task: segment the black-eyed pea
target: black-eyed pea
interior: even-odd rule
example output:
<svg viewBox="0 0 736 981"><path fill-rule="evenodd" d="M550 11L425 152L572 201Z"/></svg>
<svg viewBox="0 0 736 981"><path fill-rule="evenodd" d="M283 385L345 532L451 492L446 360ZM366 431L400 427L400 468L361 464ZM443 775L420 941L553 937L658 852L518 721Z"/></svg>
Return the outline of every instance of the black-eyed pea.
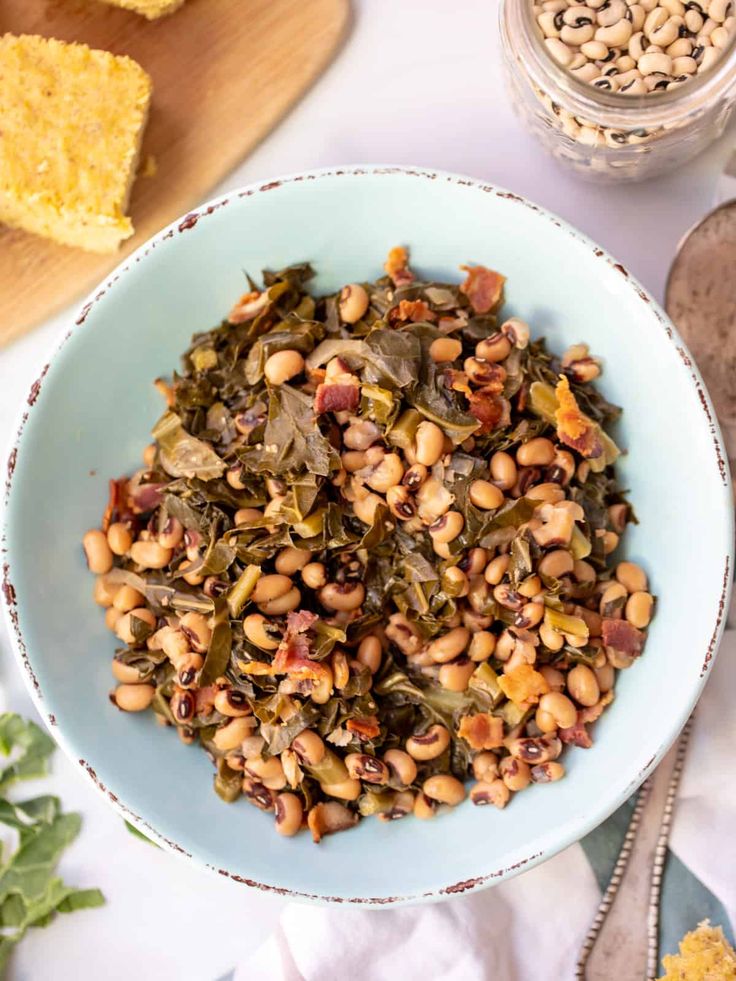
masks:
<svg viewBox="0 0 736 981"><path fill-rule="evenodd" d="M255 757L246 760L244 768L246 773L260 781L267 789L276 791L281 790L286 786L286 779L281 761L278 757L270 757L266 759Z"/></svg>
<svg viewBox="0 0 736 981"><path fill-rule="evenodd" d="M466 573L458 566L452 566L444 570L441 576L441 584L444 591L451 597L456 598L466 596L469 591L469 582Z"/></svg>
<svg viewBox="0 0 736 981"><path fill-rule="evenodd" d="M137 541L132 544L130 550L130 557L135 564L145 569L161 569L168 565L171 559L173 553L171 549L165 547L155 541Z"/></svg>
<svg viewBox="0 0 736 981"><path fill-rule="evenodd" d="M434 340L431 344L429 350L430 356L435 363L453 362L462 354L462 343L454 338L442 337Z"/></svg>
<svg viewBox="0 0 736 981"><path fill-rule="evenodd" d="M131 532L127 525L122 522L115 522L110 525L107 531L107 542L114 555L121 556L126 555L131 546L133 541Z"/></svg>
<svg viewBox="0 0 736 981"><path fill-rule="evenodd" d="M525 599L509 584L502 583L494 587L493 592L493 597L498 604L506 609L519 613L525 605Z"/></svg>
<svg viewBox="0 0 736 981"><path fill-rule="evenodd" d="M631 593L626 603L625 612L626 619L635 627L642 630L648 626L652 618L653 602L653 598L651 594L645 591L636 591Z"/></svg>
<svg viewBox="0 0 736 981"><path fill-rule="evenodd" d="M234 750L240 746L246 738L250 736L253 730L253 719L246 717L239 717L237 718L231 718L230 721L219 727L213 735L212 740L216 748L224 752Z"/></svg>
<svg viewBox="0 0 736 981"><path fill-rule="evenodd" d="M539 669L551 691L563 692L565 687L565 676L561 671L548 665L542 665Z"/></svg>
<svg viewBox="0 0 736 981"><path fill-rule="evenodd" d="M541 783L554 782L565 776L565 769L563 765L555 761L551 761L536 765L531 768L531 778L534 783Z"/></svg>
<svg viewBox="0 0 736 981"><path fill-rule="evenodd" d="M575 725L577 718L577 709L573 702L564 694L558 691L552 691L541 696L539 702L539 710L551 716L557 727L563 729L570 728Z"/></svg>
<svg viewBox="0 0 736 981"><path fill-rule="evenodd" d="M353 581L342 583L329 583L319 590L318 597L321 604L328 610L343 612L351 612L361 606L365 598L365 587L361 582Z"/></svg>
<svg viewBox="0 0 736 981"><path fill-rule="evenodd" d="M387 784L389 779L389 769L386 763L371 755L359 753L349 753L344 760L350 778L373 784Z"/></svg>
<svg viewBox="0 0 736 981"><path fill-rule="evenodd" d="M182 688L190 688L196 686L197 675L203 666L204 662L204 658L199 654L191 651L178 661L176 665L177 671L177 684Z"/></svg>
<svg viewBox="0 0 736 981"><path fill-rule="evenodd" d="M104 620L106 628L112 632L116 631L117 624L122 614L112 606L106 608Z"/></svg>
<svg viewBox="0 0 736 981"><path fill-rule="evenodd" d="M625 587L619 583L614 581L604 587L601 593L599 604L599 612L601 616L610 619L618 619L622 617L627 599L627 592Z"/></svg>
<svg viewBox="0 0 736 981"><path fill-rule="evenodd" d="M316 766L323 760L326 750L324 742L319 734L313 730L305 729L299 735L295 737L291 744L291 748L296 754L299 760L307 766Z"/></svg>
<svg viewBox="0 0 736 981"><path fill-rule="evenodd" d="M264 366L264 374L269 384L278 386L301 374L304 369L304 358L300 352L292 349L276 352L268 357Z"/></svg>
<svg viewBox="0 0 736 981"><path fill-rule="evenodd" d="M522 581L518 587L517 591L523 596L530 599L539 595L543 589L542 581L538 575L532 574Z"/></svg>
<svg viewBox="0 0 736 981"><path fill-rule="evenodd" d="M276 650L280 643L280 636L276 633L272 633L273 625L261 613L255 613L247 615L243 620L243 629L246 639L262 650Z"/></svg>
<svg viewBox="0 0 736 981"><path fill-rule="evenodd" d="M456 627L429 643L428 652L434 663L443 664L454 660L466 650L470 640L470 631L464 627Z"/></svg>
<svg viewBox="0 0 736 981"><path fill-rule="evenodd" d="M451 662L442 664L439 669L438 676L438 680L441 686L449 691L460 692L465 691L477 665L467 657L463 657Z"/></svg>
<svg viewBox="0 0 736 981"><path fill-rule="evenodd" d="M276 831L283 836L293 836L301 829L303 818L303 806L301 798L295 794L289 792L278 794L275 801L275 821Z"/></svg>
<svg viewBox="0 0 736 981"><path fill-rule="evenodd" d="M184 538L184 529L182 523L176 518L170 515L158 535L158 541L161 546L167 549L176 549L182 542Z"/></svg>
<svg viewBox="0 0 736 981"><path fill-rule="evenodd" d="M484 510L494 510L500 507L504 503L505 499L504 495L501 489L489 481L478 479L471 483L468 490L468 495L471 502L474 506Z"/></svg>
<svg viewBox="0 0 736 981"><path fill-rule="evenodd" d="M531 773L529 765L523 760L508 756L502 759L499 765L499 775L503 782L510 791L517 792L526 788L531 781Z"/></svg>
<svg viewBox="0 0 736 981"><path fill-rule="evenodd" d="M413 759L422 762L434 759L441 755L447 748L450 742L450 733L445 727L439 724L433 724L424 734L415 734L406 740L406 751Z"/></svg>
<svg viewBox="0 0 736 981"><path fill-rule="evenodd" d="M243 508L236 511L234 516L235 526L241 526L259 520L263 517L263 512L256 508Z"/></svg>
<svg viewBox="0 0 736 981"><path fill-rule="evenodd" d="M358 647L356 658L360 663L365 665L370 670L371 674L375 674L379 670L383 656L383 651L381 642L378 636L374 635L368 635L362 639Z"/></svg>
<svg viewBox="0 0 736 981"><path fill-rule="evenodd" d="M356 517L365 524L370 525L374 524L378 507L385 504L384 498L377 494L369 493L364 497L357 499L353 502L353 511Z"/></svg>
<svg viewBox="0 0 736 981"><path fill-rule="evenodd" d="M587 665L577 664L567 673L567 688L570 695L577 703L586 707L590 707L596 704L600 697L600 691L596 675Z"/></svg>
<svg viewBox="0 0 736 981"><path fill-rule="evenodd" d="M544 437L535 437L522 444L518 449L516 453L516 461L518 466L525 467L546 467L552 464L555 457L556 451L554 444L548 439Z"/></svg>
<svg viewBox="0 0 736 981"><path fill-rule="evenodd" d="M524 629L531 629L537 626L543 619L545 612L545 608L544 603L538 602L530 602L525 604L518 612L514 621L514 626Z"/></svg>
<svg viewBox="0 0 736 981"><path fill-rule="evenodd" d="M279 616L297 609L301 602L301 595L300 590L296 587L292 587L288 592L282 595L262 602L258 604L261 611L268 616Z"/></svg>
<svg viewBox="0 0 736 981"><path fill-rule="evenodd" d="M179 622L179 628L187 638L192 649L199 653L205 653L208 649L212 635L212 630L206 617L200 613L194 612L187 612L181 618Z"/></svg>
<svg viewBox="0 0 736 981"><path fill-rule="evenodd" d="M274 563L277 573L287 576L291 576L305 567L311 560L311 553L305 549L301 549L289 546L282 549L277 555Z"/></svg>
<svg viewBox="0 0 736 981"><path fill-rule="evenodd" d="M121 587L119 583L112 582L107 575L101 575L96 578L93 593L93 597L96 604L103 607L108 608L114 605L114 600L117 593Z"/></svg>
<svg viewBox="0 0 736 981"><path fill-rule="evenodd" d="M140 607L123 614L116 622L115 631L119 639L125 644L132 645L136 643L136 637L133 631L133 620L141 621L141 622L151 628L155 627L156 622L156 618L154 613L146 608Z"/></svg>
<svg viewBox="0 0 736 981"><path fill-rule="evenodd" d="M307 587L314 590L319 589L326 585L327 579L326 569L323 563L317 562L310 562L302 568L301 573L302 580Z"/></svg>
<svg viewBox="0 0 736 981"><path fill-rule="evenodd" d="M338 306L341 319L344 323L353 324L360 320L368 310L369 304L369 297L367 292L361 284L354 283L344 286L339 295Z"/></svg>
<svg viewBox="0 0 736 981"><path fill-rule="evenodd" d="M484 576L485 580L488 584L496 586L501 583L508 570L510 559L509 554L503 554L496 557L489 562L485 569Z"/></svg>
<svg viewBox="0 0 736 981"><path fill-rule="evenodd" d="M289 576L278 574L270 574L272 575L261 576L255 584L251 597L252 601L258 605L280 597L288 593L293 587L293 582Z"/></svg>
<svg viewBox="0 0 736 981"><path fill-rule="evenodd" d="M496 638L494 634L489 631L477 631L471 637L469 645L467 649L467 655L472 662L478 663L488 660L494 652L496 645Z"/></svg>
<svg viewBox="0 0 736 981"><path fill-rule="evenodd" d="M506 746L511 756L530 764L542 763L557 759L562 751L562 742L554 735L550 734L539 737L521 737L511 738L506 741Z"/></svg>
<svg viewBox="0 0 736 981"><path fill-rule="evenodd" d="M175 628L167 626L156 632L156 640L160 647L173 663L177 663L180 659L188 654L190 650L189 642L183 632Z"/></svg>
<svg viewBox="0 0 736 981"><path fill-rule="evenodd" d="M578 583L583 584L592 583L596 581L596 572L594 567L589 563L583 560L575 560L573 567L573 576Z"/></svg>
<svg viewBox="0 0 736 981"><path fill-rule="evenodd" d="M473 775L477 781L483 781L490 782L498 776L499 768L499 762L497 757L492 751L481 751L473 758L472 765Z"/></svg>
<svg viewBox="0 0 736 981"><path fill-rule="evenodd" d="M379 494L384 494L391 488L401 483L404 473L404 465L397 453L385 453L374 468L365 479L367 485ZM373 448L366 453L370 455Z"/></svg>
<svg viewBox="0 0 736 981"><path fill-rule="evenodd" d="M607 662L594 668L594 672L601 693L605 693L609 691L614 687L615 679L615 672L612 665Z"/></svg>
<svg viewBox="0 0 736 981"><path fill-rule="evenodd" d="M91 529L83 535L82 543L86 558L88 567L92 573L99 575L109 572L112 567L114 559L112 550L104 533L98 529Z"/></svg>
<svg viewBox="0 0 736 981"><path fill-rule="evenodd" d="M247 700L245 693L236 689L223 689L215 694L214 705L215 709L224 716L234 718L247 716L252 714L252 710Z"/></svg>
<svg viewBox="0 0 736 981"><path fill-rule="evenodd" d="M145 597L137 590L133 587L127 584L123 584L116 592L112 604L120 613L127 613L134 609L139 608L145 603Z"/></svg>
<svg viewBox="0 0 736 981"><path fill-rule="evenodd" d="M329 784L321 783L320 785L323 792L327 795L338 799L351 801L356 800L362 792L362 786L360 780L353 778L349 778L337 783Z"/></svg>
<svg viewBox="0 0 736 981"><path fill-rule="evenodd" d="M438 804L434 801L421 791L415 797L413 813L415 817L421 820L427 820L432 818L436 815Z"/></svg>
<svg viewBox="0 0 736 981"><path fill-rule="evenodd" d="M525 349L528 345L530 334L529 324L517 317L512 317L505 321L500 327L500 331L510 342L515 347L521 349Z"/></svg>
<svg viewBox="0 0 736 981"><path fill-rule="evenodd" d="M514 652L516 645L516 639L512 633L507 629L500 634L497 640L495 651L495 658L500 661L507 662Z"/></svg>
<svg viewBox="0 0 736 981"><path fill-rule="evenodd" d="M328 664L323 664L319 676L313 683L309 696L315 704L326 704L329 700L333 692L334 686L334 676L331 668Z"/></svg>
<svg viewBox="0 0 736 981"><path fill-rule="evenodd" d="M435 465L443 455L444 443L444 434L441 428L431 421L425 420L418 425L415 436L415 453L417 462L429 468Z"/></svg>
<svg viewBox="0 0 736 981"><path fill-rule="evenodd" d="M565 499L565 491L559 484L552 482L545 482L528 488L525 492L524 496L531 500L535 500L544 503L554 504L559 503Z"/></svg>
<svg viewBox="0 0 736 981"><path fill-rule="evenodd" d="M509 801L511 794L509 789L502 779L496 779L489 782L481 781L475 784L470 791L470 799L473 804L477 806L483 806L492 805L499 809L503 809Z"/></svg>
<svg viewBox="0 0 736 981"><path fill-rule="evenodd" d="M446 804L450 806L455 806L461 803L466 796L464 784L452 775L446 774L436 774L425 780L422 786L422 790L425 795L441 804Z"/></svg>
<svg viewBox="0 0 736 981"><path fill-rule="evenodd" d="M151 705L155 692L154 686L146 684L129 684L125 683L117 686L110 696L111 702L122 711L129 712L136 712L143 711Z"/></svg>
<svg viewBox="0 0 736 981"><path fill-rule="evenodd" d="M599 529L596 533L602 540L603 549L604 555L609 555L618 547L619 541L619 535L611 531L603 531L601 534Z"/></svg>
<svg viewBox="0 0 736 981"><path fill-rule="evenodd" d="M383 756L383 760L389 771L391 777L392 777L403 786L410 786L416 780L417 772L417 768L415 760L407 753L398 749L389 749Z"/></svg>
<svg viewBox="0 0 736 981"><path fill-rule="evenodd" d="M126 685L137 684L141 682L140 674L137 668L133 665L114 659L111 663L111 668L114 678L119 682Z"/></svg>
<svg viewBox="0 0 736 981"><path fill-rule="evenodd" d="M477 343L475 350L476 357L482 360L496 363L505 360L511 352L511 341L500 331Z"/></svg>
<svg viewBox="0 0 736 981"><path fill-rule="evenodd" d="M622 584L629 593L640 592L646 591L648 588L647 576L643 569L635 563L626 561L618 563L615 572L615 577L618 582Z"/></svg>
<svg viewBox="0 0 736 981"><path fill-rule="evenodd" d="M488 553L486 549L476 546L468 551L460 561L459 566L469 578L483 573L488 563Z"/></svg>
<svg viewBox="0 0 736 981"><path fill-rule="evenodd" d="M431 524L428 529L434 545L446 545L455 540L462 532L464 525L464 519L461 513L457 511L448 511Z"/></svg>
<svg viewBox="0 0 736 981"><path fill-rule="evenodd" d="M516 464L512 456L504 451L497 451L491 458L489 466L492 480L497 487L502 490L509 490L515 486L517 479L517 469Z"/></svg>

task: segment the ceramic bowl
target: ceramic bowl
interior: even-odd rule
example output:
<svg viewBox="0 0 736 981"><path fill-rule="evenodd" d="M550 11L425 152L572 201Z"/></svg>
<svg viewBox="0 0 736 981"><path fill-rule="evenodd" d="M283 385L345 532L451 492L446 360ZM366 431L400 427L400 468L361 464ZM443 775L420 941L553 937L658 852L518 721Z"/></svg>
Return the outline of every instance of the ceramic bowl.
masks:
<svg viewBox="0 0 736 981"><path fill-rule="evenodd" d="M698 373L678 335L652 299L616 260L553 215L511 193L461 177L418 170L367 167L294 176L233 192L172 224L126 261L82 308L60 348L31 391L11 461L6 527L6 599L18 660L37 705L61 746L124 816L161 844L240 882L304 898L371 904L400 903L465 893L502 880L543 861L593 829L635 790L670 746L692 709L715 657L731 576L732 508L729 476L713 410ZM558 351L583 339L604 362L603 393L625 409L616 437L628 451L618 469L641 522L627 532L623 553L647 569L658 606L643 658L618 678L616 702L596 726L594 748L565 753L566 779L519 794L505 811L464 805L431 821L406 820L386 825L372 819L315 847L307 833L285 841L273 832L272 819L244 801L227 806L211 790L212 766L203 753L156 726L149 714L133 716L114 711L106 697L112 683L109 664L115 644L91 598L92 583L79 542L85 530L97 524L107 497L107 479L140 466L140 454L163 407L150 381L171 372L192 333L216 325L243 289L243 275L310 259L317 269L316 290L334 290L346 282L378 277L388 249L399 242L410 246L412 265L426 277L459 281L461 262L482 262L508 276L506 311L522 317Z"/></svg>

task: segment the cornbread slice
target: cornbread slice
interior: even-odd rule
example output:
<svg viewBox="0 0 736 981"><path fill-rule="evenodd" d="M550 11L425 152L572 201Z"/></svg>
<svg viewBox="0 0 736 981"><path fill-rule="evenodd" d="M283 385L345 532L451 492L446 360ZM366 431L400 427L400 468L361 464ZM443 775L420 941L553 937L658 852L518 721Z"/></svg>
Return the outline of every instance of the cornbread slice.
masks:
<svg viewBox="0 0 736 981"><path fill-rule="evenodd" d="M96 252L112 252L133 233L133 226L125 211L135 174L152 91L150 78L134 60L87 47L30 35L15 36L7 34L0 38L0 222L51 238L57 242Z"/></svg>
<svg viewBox="0 0 736 981"><path fill-rule="evenodd" d="M124 8L133 11L142 15L149 19L154 19L171 13L183 5L184 0L104 0L104 2Z"/></svg>
<svg viewBox="0 0 736 981"><path fill-rule="evenodd" d="M721 927L712 928L706 919L693 931L687 934L679 944L680 951L679 955L668 955L663 958L664 975L659 981L736 981L736 953L725 938Z"/></svg>

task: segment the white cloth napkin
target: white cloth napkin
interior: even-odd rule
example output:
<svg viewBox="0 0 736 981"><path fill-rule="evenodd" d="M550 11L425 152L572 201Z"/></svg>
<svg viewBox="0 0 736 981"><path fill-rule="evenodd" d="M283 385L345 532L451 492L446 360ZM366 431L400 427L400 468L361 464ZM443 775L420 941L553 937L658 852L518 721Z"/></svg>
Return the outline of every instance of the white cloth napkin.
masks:
<svg viewBox="0 0 736 981"><path fill-rule="evenodd" d="M278 928L253 955L245 958L235 973L235 981L392 981L399 976L403 981L473 981L478 978L499 981L553 981L572 978L580 946L599 902L600 891L582 847L577 843L538 868L472 896L436 904L387 910L313 907L290 902L283 911ZM678 800L670 846L678 857L724 905L732 925L736 925L736 787L734 757L736 742L736 630L727 631L712 675L699 705Z"/></svg>

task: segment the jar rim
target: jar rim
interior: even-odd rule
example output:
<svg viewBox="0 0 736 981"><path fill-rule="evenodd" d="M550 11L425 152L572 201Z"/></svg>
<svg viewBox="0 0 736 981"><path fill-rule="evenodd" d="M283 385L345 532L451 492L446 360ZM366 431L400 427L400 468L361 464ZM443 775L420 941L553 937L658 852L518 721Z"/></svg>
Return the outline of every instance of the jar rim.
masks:
<svg viewBox="0 0 736 981"><path fill-rule="evenodd" d="M686 116L700 105L709 103L736 82L736 30L718 60L709 68L673 89L639 95L634 95L598 89L579 79L555 61L542 42L542 36L533 13L532 0L501 0L499 13L502 31L508 33L510 43L520 27L524 32L524 40L534 56L534 72L530 72L535 83L554 98L557 93L550 92L549 80L551 76L557 90L576 104L575 114L597 115L604 111L624 127L636 127L664 122L662 115L665 110L670 118L680 112Z"/></svg>

